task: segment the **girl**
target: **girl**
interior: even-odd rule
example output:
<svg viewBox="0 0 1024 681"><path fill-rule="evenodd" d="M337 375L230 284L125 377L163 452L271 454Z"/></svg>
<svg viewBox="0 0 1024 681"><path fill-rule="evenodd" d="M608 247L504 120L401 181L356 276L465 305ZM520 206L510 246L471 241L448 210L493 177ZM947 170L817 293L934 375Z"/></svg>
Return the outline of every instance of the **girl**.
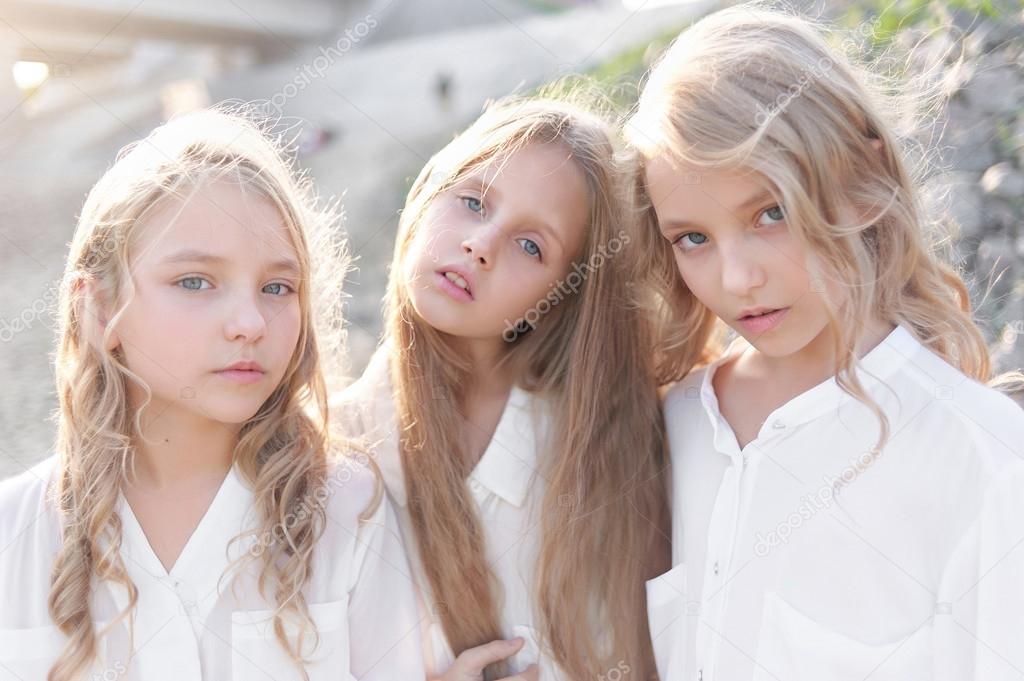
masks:
<svg viewBox="0 0 1024 681"><path fill-rule="evenodd" d="M656 574L664 508L662 439L656 391L645 348L646 331L639 311L628 303L632 261L621 178L609 127L580 107L547 100L496 103L426 165L411 189L400 224L387 300L386 338L361 379L336 400L350 432L369 438L415 561L428 678L462 679L503 677L531 669L519 678L546 679L647 678L654 672L646 633L642 579Z"/></svg>
<svg viewBox="0 0 1024 681"><path fill-rule="evenodd" d="M276 146L247 118L211 110L174 120L124 151L87 197L72 244L59 308L60 340L56 358L59 431L56 456L0 487L0 679L64 681L74 679L274 679L413 678L422 673L418 643L406 633L415 628L413 592L396 527L370 470L355 459L328 460L326 393L320 360L328 339L313 327L315 309L326 322L345 262L340 242L330 234L337 222L334 210L316 208L309 180L296 177Z"/></svg>
<svg viewBox="0 0 1024 681"><path fill-rule="evenodd" d="M991 373L985 344L970 315L967 291L959 276L928 249L918 197L870 77L844 62L804 20L743 5L716 13L684 32L655 67L625 132L643 159L640 182L650 199L652 269L668 313L662 345L665 377L680 378L711 346L716 318L740 335L718 360L688 375L668 391L664 407L673 466L673 569L649 584L650 625L662 680L981 679L1019 678L1024 582L1007 559L1023 536L1020 508L1012 511L1024 448L1024 415L1011 400L984 385Z"/></svg>

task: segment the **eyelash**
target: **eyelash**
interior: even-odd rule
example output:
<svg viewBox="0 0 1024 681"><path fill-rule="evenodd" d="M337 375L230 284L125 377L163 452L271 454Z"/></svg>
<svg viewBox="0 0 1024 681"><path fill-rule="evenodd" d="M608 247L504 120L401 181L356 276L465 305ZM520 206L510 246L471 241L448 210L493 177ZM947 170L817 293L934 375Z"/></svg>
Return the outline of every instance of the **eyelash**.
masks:
<svg viewBox="0 0 1024 681"><path fill-rule="evenodd" d="M542 258L542 253L538 244L533 240L526 238L519 238L515 241L519 243L524 253L526 253L529 257L537 259L539 262ZM536 249L536 253L530 253L527 248L524 242L531 244Z"/></svg>
<svg viewBox="0 0 1024 681"><path fill-rule="evenodd" d="M472 212L479 215L484 215L484 209L483 202L480 198L473 196L460 196L459 199L466 207L468 209ZM469 201L475 201L479 205L480 209L478 210L473 210L469 205Z"/></svg>
<svg viewBox="0 0 1024 681"><path fill-rule="evenodd" d="M205 282L209 285L209 280L204 277L194 276L189 276L181 279L176 282L176 286L190 292L194 292L204 290L208 290L213 287L190 288L183 285L185 281L196 281ZM285 295L291 294L296 292L294 288L288 284L283 282L271 282L263 287L264 289L270 286L280 286L287 289L287 293L269 294L278 297Z"/></svg>
<svg viewBox="0 0 1024 681"><path fill-rule="evenodd" d="M519 243L524 253L530 257L535 259L541 261L543 256L539 245L533 240L526 238L520 238L515 241ZM459 200L472 212L478 215L484 215L484 206L482 200L474 196L458 196ZM527 242L533 245L537 253L530 253L527 249L523 242ZM480 207L479 211L470 207L469 201L475 201Z"/></svg>
<svg viewBox="0 0 1024 681"><path fill-rule="evenodd" d="M691 251L709 240L707 236L698 232L688 232L678 236L672 243L672 246L676 247L685 252ZM770 225L764 226L773 226L781 223L785 221L785 213L781 206L777 204L765 209L759 213L756 221L759 225L761 219L770 211L777 210L782 212L782 217L775 219L778 221ZM691 248L683 248L680 244L684 238L694 235L704 237L705 240L696 244L691 243Z"/></svg>

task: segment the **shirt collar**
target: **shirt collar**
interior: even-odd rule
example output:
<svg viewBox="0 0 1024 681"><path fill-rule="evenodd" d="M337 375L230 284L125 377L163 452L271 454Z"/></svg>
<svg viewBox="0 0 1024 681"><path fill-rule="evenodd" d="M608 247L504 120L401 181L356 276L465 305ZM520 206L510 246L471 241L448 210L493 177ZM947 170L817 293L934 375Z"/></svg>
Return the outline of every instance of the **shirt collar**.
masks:
<svg viewBox="0 0 1024 681"><path fill-rule="evenodd" d="M164 588L176 591L183 601L193 604L199 616L204 619L219 599L222 585L220 581L229 566L248 551L256 538L244 535L237 541L231 541L246 530L251 530L254 521L253 495L232 465L207 510L169 572L165 570L153 551L138 521L123 495L119 498L118 512L122 522L122 549L128 574L136 584L147 582L157 582ZM127 594L120 589L114 588L114 597L121 609L127 606Z"/></svg>
<svg viewBox="0 0 1024 681"><path fill-rule="evenodd" d="M343 395L339 408L360 411L363 416L360 432L371 457L377 465L381 478L390 497L399 506L406 507L407 497L399 447L397 413L393 397L393 387L389 372L389 346L386 342L375 351L362 375Z"/></svg>
<svg viewBox="0 0 1024 681"><path fill-rule="evenodd" d="M887 336L857 362L856 371L869 395L884 385L886 379L905 366L922 346L919 340L904 326L899 325ZM771 413L766 420L763 428L786 430L813 420L829 412L835 412L850 400L856 399L843 391L833 376L794 398ZM715 446L718 451L726 452L731 430L727 426L719 408L712 381L718 368L742 350L744 343L741 338L733 342L718 360L708 366L704 374L700 390L700 399L713 427Z"/></svg>
<svg viewBox="0 0 1024 681"><path fill-rule="evenodd" d="M537 465L537 425L542 422L543 415L538 411L539 400L535 400L533 394L515 386L511 390L506 404L491 440L481 458L469 476L468 481L471 486L477 484L515 506L521 506L527 496ZM389 353L386 344L375 352L361 378L353 385L352 400L347 401L351 406L356 401L369 404L372 412L367 429L367 435L384 483L393 501L400 506L407 505L407 494L399 447L397 428L397 413L393 399L393 386L389 373Z"/></svg>
<svg viewBox="0 0 1024 681"><path fill-rule="evenodd" d="M521 507L533 482L537 467L537 426L541 421L542 414L538 413L532 394L513 386L491 441L469 477L514 506Z"/></svg>

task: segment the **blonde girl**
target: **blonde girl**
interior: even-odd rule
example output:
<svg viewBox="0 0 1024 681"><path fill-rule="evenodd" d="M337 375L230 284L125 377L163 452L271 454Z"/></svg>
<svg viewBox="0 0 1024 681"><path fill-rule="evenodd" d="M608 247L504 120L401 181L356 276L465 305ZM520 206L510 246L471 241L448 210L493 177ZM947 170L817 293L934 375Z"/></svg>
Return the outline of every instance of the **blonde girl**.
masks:
<svg viewBox="0 0 1024 681"><path fill-rule="evenodd" d="M0 486L0 678L29 680L116 679L397 679L422 675L418 644L405 634L415 627L415 603L396 524L365 459L329 458L326 392L321 359L336 348L327 334L345 261L334 209L317 203L309 180L296 175L279 145L243 113L210 110L175 119L124 150L88 195L71 245L61 292L56 372L59 405L56 456Z"/></svg>
<svg viewBox="0 0 1024 681"><path fill-rule="evenodd" d="M637 184L648 198L651 270L664 321L659 348L663 378L676 379L663 404L673 467L673 569L649 584L650 629L663 681L771 679L1018 679L1024 582L1006 560L1022 537L1020 509L1012 513L1024 447L1024 416L1014 401L986 386L992 376L986 346L971 316L967 289L957 273L933 254L920 201L882 97L879 79L842 58L809 21L782 13L743 5L712 14L683 33L654 67L625 133L642 158ZM736 332L738 339L723 354L715 342L721 325ZM701 357L718 353L718 360L689 373Z"/></svg>
<svg viewBox="0 0 1024 681"><path fill-rule="evenodd" d="M336 401L352 432L369 438L416 564L428 679L491 678L541 679L648 678L654 671L645 629L643 581L657 573L664 507L662 433L643 316L629 301L635 266L618 155L609 126L580 106L542 99L502 101L493 106L428 163L412 186L401 219L387 298L386 339L363 376Z"/></svg>

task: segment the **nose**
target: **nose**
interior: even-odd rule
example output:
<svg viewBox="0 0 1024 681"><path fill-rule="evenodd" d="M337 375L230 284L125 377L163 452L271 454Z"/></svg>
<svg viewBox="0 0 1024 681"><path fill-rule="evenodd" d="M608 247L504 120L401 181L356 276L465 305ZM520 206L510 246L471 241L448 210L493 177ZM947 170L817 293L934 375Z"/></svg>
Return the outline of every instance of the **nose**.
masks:
<svg viewBox="0 0 1024 681"><path fill-rule="evenodd" d="M735 243L721 249L721 276L723 291L738 297L745 297L753 290L763 285L766 280L766 274L759 260L760 253L758 249L762 249L766 247L763 243Z"/></svg>
<svg viewBox="0 0 1024 681"><path fill-rule="evenodd" d="M464 252L476 261L481 268L488 269L494 264L494 258L498 248L499 240L505 238L499 226L484 224L474 228L470 236L464 239L461 245Z"/></svg>
<svg viewBox="0 0 1024 681"><path fill-rule="evenodd" d="M249 295L233 296L229 303L230 309L224 327L225 337L229 340L241 340L247 342L251 342L263 336L267 326L267 319L256 299Z"/></svg>

